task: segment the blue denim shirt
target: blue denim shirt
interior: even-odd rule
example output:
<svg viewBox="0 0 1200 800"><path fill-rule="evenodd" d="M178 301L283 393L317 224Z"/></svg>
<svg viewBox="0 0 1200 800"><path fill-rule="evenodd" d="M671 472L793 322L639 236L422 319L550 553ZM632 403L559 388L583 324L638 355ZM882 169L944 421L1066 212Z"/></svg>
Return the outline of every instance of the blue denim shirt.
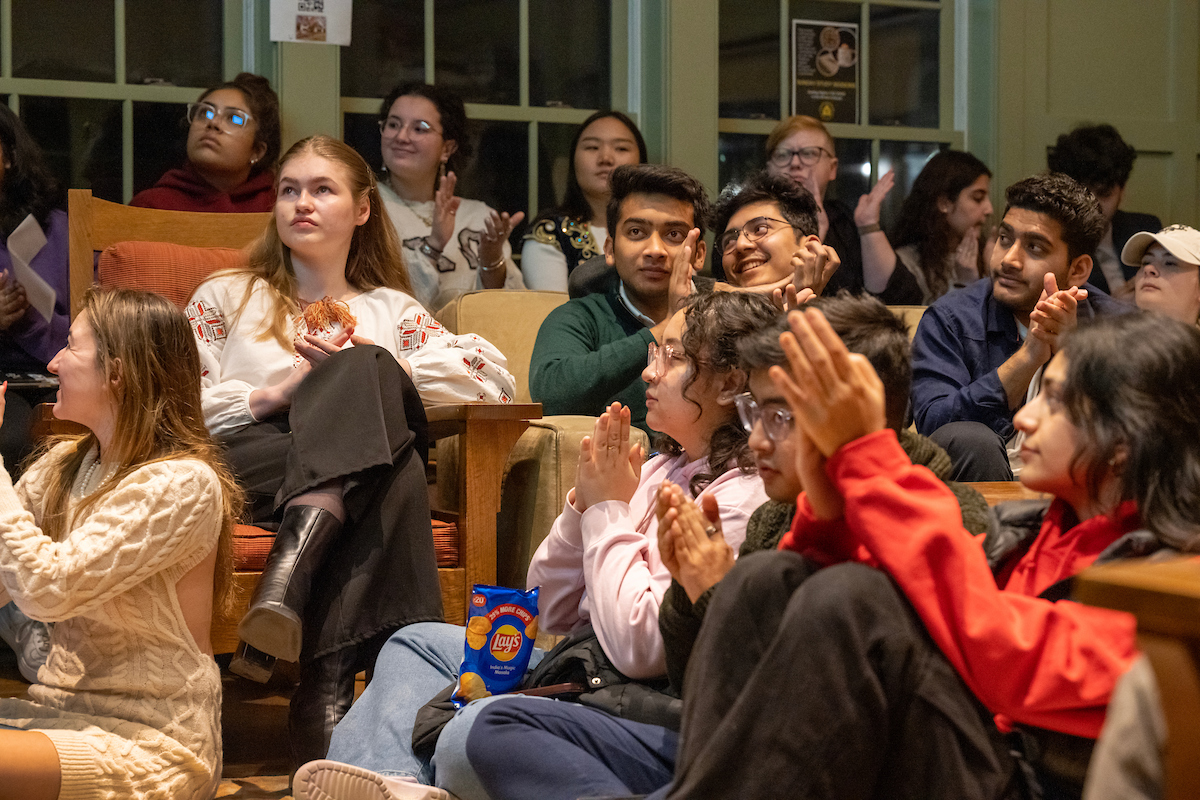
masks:
<svg viewBox="0 0 1200 800"><path fill-rule="evenodd" d="M1015 411L1009 408L1006 394L998 375L998 367L1015 354L1023 342L1013 312L995 300L990 277L947 294L931 305L922 317L913 341L913 368L912 399L918 432L926 436L951 421L976 421L987 425L1005 440L1014 432L1013 419ZM1125 313L1135 310L1133 306L1117 301L1090 284L1085 284L1089 297L1079 305L1078 315L1081 322L1098 316Z"/></svg>

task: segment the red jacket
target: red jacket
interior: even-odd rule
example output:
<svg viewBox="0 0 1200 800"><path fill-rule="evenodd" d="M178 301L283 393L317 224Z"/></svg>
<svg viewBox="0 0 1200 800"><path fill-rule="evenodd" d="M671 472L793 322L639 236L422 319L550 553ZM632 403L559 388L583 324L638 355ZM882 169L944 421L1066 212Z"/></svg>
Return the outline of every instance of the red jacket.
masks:
<svg viewBox="0 0 1200 800"><path fill-rule="evenodd" d="M973 693L996 715L1001 728L1010 720L1080 736L1097 738L1114 685L1137 655L1135 618L1127 614L1066 601L1054 603L1035 596L1050 586L1090 565L1104 548L1128 532L1142 527L1133 503L1122 504L1115 513L1062 529L1073 514L1060 500L1053 503L1034 542L1026 552L1000 572L1004 586L999 588L979 542L963 529L955 496L926 468L913 465L898 444L894 432L885 429L845 445L828 461L827 472L846 500L843 519L819 522L802 494L792 528L779 544L827 564L853 559L886 570L912 604L935 642Z"/></svg>
<svg viewBox="0 0 1200 800"><path fill-rule="evenodd" d="M271 171L265 170L250 176L248 180L230 192L220 192L204 180L188 163L183 168L168 170L154 186L139 193L129 202L132 206L194 212L257 212L272 211L275 203L274 176Z"/></svg>

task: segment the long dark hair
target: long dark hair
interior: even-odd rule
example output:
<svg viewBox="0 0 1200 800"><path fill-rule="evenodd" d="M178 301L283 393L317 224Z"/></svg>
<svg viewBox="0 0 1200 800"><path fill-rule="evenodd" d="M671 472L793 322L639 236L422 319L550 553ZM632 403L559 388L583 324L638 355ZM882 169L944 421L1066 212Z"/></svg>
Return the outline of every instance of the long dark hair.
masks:
<svg viewBox="0 0 1200 800"><path fill-rule="evenodd" d="M1121 500L1136 500L1144 525L1164 543L1177 549L1196 550L1200 540L1200 439L1195 434L1200 428L1200 328L1158 315L1132 314L1100 319L1072 333L1063 350L1068 362L1062 397L1069 418L1084 434L1072 462L1072 470L1082 466L1090 495L1096 499L1105 474L1125 455L1119 474Z"/></svg>
<svg viewBox="0 0 1200 800"><path fill-rule="evenodd" d="M983 162L969 152L945 150L936 154L928 161L915 180L911 192L904 201L891 238L893 245L898 248L910 244L916 244L921 265L932 297L939 297L948 290L951 279L951 265L947 265L947 258L959 244L945 214L937 207L939 199L945 198L954 203L962 191L983 175L991 176L991 172Z"/></svg>
<svg viewBox="0 0 1200 800"><path fill-rule="evenodd" d="M233 80L212 86L199 97L197 101L203 101L212 93L221 89L234 89L240 91L249 107L247 110L256 124L255 145L262 144L266 147L263 157L251 165L251 175L255 175L265 170L273 170L281 153L281 130L279 100L266 78L252 73L243 72L236 75Z"/></svg>
<svg viewBox="0 0 1200 800"><path fill-rule="evenodd" d="M631 132L637 144L640 164L645 164L648 160L647 146L641 132L631 118L618 110L604 110L596 112L587 118L578 128L570 146L566 187L563 201L558 207L540 213L535 222L560 216L572 219L578 222L589 222L592 217L592 210L578 182L575 166L575 157L583 132L594 122L600 119L611 118L618 120Z"/></svg>
<svg viewBox="0 0 1200 800"><path fill-rule="evenodd" d="M44 229L50 212L61 205L61 196L56 182L47 168L40 149L30 136L18 116L5 105L0 105L0 143L4 162L3 179L0 183L0 196L3 202L0 208L0 237L6 241L9 234L31 213Z"/></svg>
<svg viewBox="0 0 1200 800"><path fill-rule="evenodd" d="M455 172L461 175L461 171L473 152L473 148L467 136L467 118L463 101L459 95L444 87L416 82L411 82L395 86L382 101L378 118L382 122L386 121L391 108L397 99L406 96L414 96L423 97L433 103L439 114L443 141L454 140L457 146L446 162L446 170Z"/></svg>
<svg viewBox="0 0 1200 800"><path fill-rule="evenodd" d="M701 404L689 395L689 390L698 379L700 370L721 374L739 366L738 340L770 325L777 319L779 312L764 295L746 292L712 292L692 296L684 312L684 329L681 339L685 354L693 364L683 385L682 396L696 407L700 414ZM749 436L731 404L729 419L714 431L709 442L708 468L691 479L689 488L694 496L733 465L746 475L755 472L755 461L748 444ZM683 451L678 443L666 436L661 436L657 444L661 451L675 456Z"/></svg>

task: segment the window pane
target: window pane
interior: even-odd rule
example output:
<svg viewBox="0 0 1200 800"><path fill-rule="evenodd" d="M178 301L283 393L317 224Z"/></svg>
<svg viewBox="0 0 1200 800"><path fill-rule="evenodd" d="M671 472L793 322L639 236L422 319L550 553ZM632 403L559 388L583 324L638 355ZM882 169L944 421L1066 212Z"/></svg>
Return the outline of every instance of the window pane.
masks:
<svg viewBox="0 0 1200 800"><path fill-rule="evenodd" d="M435 67L436 83L458 92L465 102L515 105L519 104L519 0L442 0L437 3L435 17Z"/></svg>
<svg viewBox="0 0 1200 800"><path fill-rule="evenodd" d="M859 197L870 189L870 175L871 140L842 138L835 140L835 149L838 159L838 170L836 179L830 184L826 191L827 199L838 199L852 210L856 207Z"/></svg>
<svg viewBox="0 0 1200 800"><path fill-rule="evenodd" d="M732 182L741 182L765 167L765 150L766 136L754 134L719 133L718 146L718 169L719 187L710 187L710 194L717 195L722 188Z"/></svg>
<svg viewBox="0 0 1200 800"><path fill-rule="evenodd" d="M510 237L514 250L520 252L520 240L528 226L528 176L529 170L528 147L528 124L524 122L508 122L473 120L468 122L468 138L475 146L475 153L456 186L460 197L480 200L499 211L511 213L526 211L527 218Z"/></svg>
<svg viewBox="0 0 1200 800"><path fill-rule="evenodd" d="M351 46L341 48L341 91L344 96L359 97L384 97L395 85L411 82L424 82L424 0L354 0L352 26L353 33Z"/></svg>
<svg viewBox="0 0 1200 800"><path fill-rule="evenodd" d="M904 200L911 191L913 183L928 160L940 150L948 148L948 144L927 142L904 142L882 141L880 147L879 176L894 168L896 172L895 186L885 199L881 209L881 220L894 222L899 216L899 212Z"/></svg>
<svg viewBox="0 0 1200 800"><path fill-rule="evenodd" d="M780 113L779 82L780 59L779 4L773 0L721 0L719 10L719 116L734 118L777 119Z"/></svg>
<svg viewBox="0 0 1200 800"><path fill-rule="evenodd" d="M121 103L117 101L24 96L20 100L21 118L31 135L43 150L48 166L63 188L91 188L95 196L122 203L121 138Z"/></svg>
<svg viewBox="0 0 1200 800"><path fill-rule="evenodd" d="M937 128L939 124L939 12L935 10L922 10L873 6L871 10L869 124Z"/></svg>
<svg viewBox="0 0 1200 800"><path fill-rule="evenodd" d="M343 114L343 140L352 147L376 170L379 175L383 175L382 166L381 141L377 114Z"/></svg>
<svg viewBox="0 0 1200 800"><path fill-rule="evenodd" d="M570 156L570 147L578 126L568 124L540 123L538 127L539 157L539 185L538 189L539 207L536 213L553 208L564 200Z"/></svg>
<svg viewBox="0 0 1200 800"><path fill-rule="evenodd" d="M186 159L186 144L188 129L185 123L186 104L135 102L133 106L134 122L133 137L134 159L134 193L153 186L166 171L182 166Z"/></svg>
<svg viewBox="0 0 1200 800"><path fill-rule="evenodd" d="M15 77L110 82L115 81L115 15L113 2L95 2L91 0L12 0L13 73Z"/></svg>
<svg viewBox="0 0 1200 800"><path fill-rule="evenodd" d="M181 3L165 3L160 0L125 0L127 82L132 84L165 83L181 86L207 87L221 81L223 69L223 3L214 1Z"/></svg>
<svg viewBox="0 0 1200 800"><path fill-rule="evenodd" d="M560 0L529 0L529 77L531 105L598 109L611 107L610 46L610 2L606 0L572 0L568 14Z"/></svg>

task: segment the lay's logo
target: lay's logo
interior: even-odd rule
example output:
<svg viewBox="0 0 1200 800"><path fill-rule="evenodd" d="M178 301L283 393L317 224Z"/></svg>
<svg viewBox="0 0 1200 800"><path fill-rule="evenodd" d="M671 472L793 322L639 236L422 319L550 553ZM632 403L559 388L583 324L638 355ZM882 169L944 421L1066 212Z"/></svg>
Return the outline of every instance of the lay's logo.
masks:
<svg viewBox="0 0 1200 800"><path fill-rule="evenodd" d="M493 657L502 662L506 662L516 657L522 646L523 635L520 631L511 625L505 625L501 626L493 635L489 644L489 649Z"/></svg>

